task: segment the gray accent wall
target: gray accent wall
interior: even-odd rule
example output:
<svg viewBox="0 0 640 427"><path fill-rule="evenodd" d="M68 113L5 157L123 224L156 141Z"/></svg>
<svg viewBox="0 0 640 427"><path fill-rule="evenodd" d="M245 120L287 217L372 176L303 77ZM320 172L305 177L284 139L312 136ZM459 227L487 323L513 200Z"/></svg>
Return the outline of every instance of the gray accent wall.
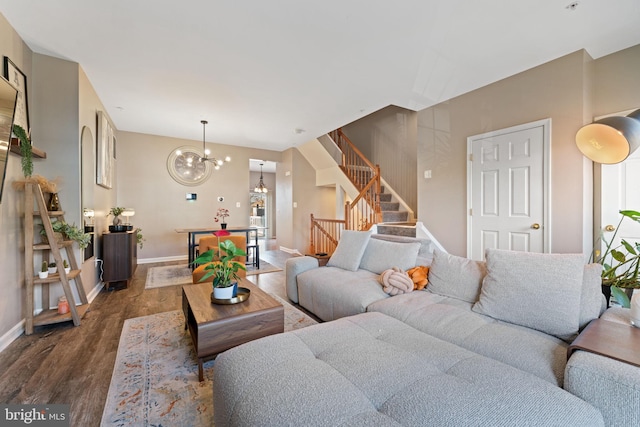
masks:
<svg viewBox="0 0 640 427"><path fill-rule="evenodd" d="M383 179L399 194L411 209L417 213L417 188L416 184L417 162L417 113L397 106L389 106L343 127L343 131L358 148L371 162L380 166Z"/></svg>

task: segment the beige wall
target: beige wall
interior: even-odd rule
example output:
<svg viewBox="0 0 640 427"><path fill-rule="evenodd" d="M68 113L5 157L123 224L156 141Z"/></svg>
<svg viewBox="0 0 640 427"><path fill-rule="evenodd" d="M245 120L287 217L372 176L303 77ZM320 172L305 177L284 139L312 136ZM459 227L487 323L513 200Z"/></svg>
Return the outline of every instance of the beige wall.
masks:
<svg viewBox="0 0 640 427"><path fill-rule="evenodd" d="M424 110L418 113L418 204L419 218L450 253L466 256L466 154L468 137L546 118L552 118L551 153L551 251L556 252L581 252L585 251L583 233L591 222L591 212L586 211L584 199L590 197L590 167L575 146L575 134L584 121L586 68L591 59L582 50ZM424 170L432 170L432 179L419 177Z"/></svg>
<svg viewBox="0 0 640 427"><path fill-rule="evenodd" d="M594 98L593 113L594 117L627 110L640 108L640 45L632 47L598 59L594 63Z"/></svg>
<svg viewBox="0 0 640 427"><path fill-rule="evenodd" d="M304 254L308 251L310 242L310 217L311 213L320 218L335 218L335 187L319 187L315 185L316 179L316 172L300 152L294 148L283 151L282 164L278 164L278 169L276 174L278 198L276 209L278 228L278 245L287 250L294 250Z"/></svg>
<svg viewBox="0 0 640 427"><path fill-rule="evenodd" d="M136 212L132 220L133 225L141 229L146 240L143 249L138 251L139 262L186 257L187 249L187 234L177 234L174 229L185 228L217 227L214 218L218 208L227 208L231 212L226 222L231 226L248 226L250 213L249 196L250 181L249 160L254 157L279 163L281 156L279 152L218 144L207 144L216 156L231 156L232 161L213 173L207 181L197 186L185 186L178 183L169 175L166 164L168 157L174 149L186 145L200 147L203 142L127 132L118 132L116 174L118 185L116 205L134 208ZM188 192L197 194L197 201L188 201L184 198ZM224 197L224 202L216 201L219 196Z"/></svg>
<svg viewBox="0 0 640 427"><path fill-rule="evenodd" d="M417 113L395 106L389 106L343 127L343 131L358 148L371 162L380 166L382 176L387 182L404 200L411 209L417 212L417 184L416 180L417 162L416 154L417 146Z"/></svg>

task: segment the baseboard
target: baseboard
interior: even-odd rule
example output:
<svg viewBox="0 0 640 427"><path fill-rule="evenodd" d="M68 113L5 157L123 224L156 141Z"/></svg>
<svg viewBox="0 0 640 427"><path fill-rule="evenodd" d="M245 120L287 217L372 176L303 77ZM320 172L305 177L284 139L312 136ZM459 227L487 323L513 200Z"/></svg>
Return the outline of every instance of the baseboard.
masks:
<svg viewBox="0 0 640 427"><path fill-rule="evenodd" d="M185 256L173 256L171 257L162 257L152 258L138 259L137 262L138 264L142 264L155 263L162 262L183 261L187 261L189 257Z"/></svg>
<svg viewBox="0 0 640 427"><path fill-rule="evenodd" d="M97 296L100 292L104 286L104 282L98 282L95 286L87 295L88 302L91 303Z"/></svg>
<svg viewBox="0 0 640 427"><path fill-rule="evenodd" d="M1 352L10 345L10 344L24 333L25 320L23 319L0 338L0 352Z"/></svg>
<svg viewBox="0 0 640 427"><path fill-rule="evenodd" d="M25 320L23 319L6 333L0 337L0 352L7 348L11 343L22 335L25 331ZM87 299L90 304L97 296L103 287L105 285L101 282L98 282L94 288L87 294ZM38 309L34 311L34 316L42 312L42 309ZM49 307L52 309L57 307Z"/></svg>

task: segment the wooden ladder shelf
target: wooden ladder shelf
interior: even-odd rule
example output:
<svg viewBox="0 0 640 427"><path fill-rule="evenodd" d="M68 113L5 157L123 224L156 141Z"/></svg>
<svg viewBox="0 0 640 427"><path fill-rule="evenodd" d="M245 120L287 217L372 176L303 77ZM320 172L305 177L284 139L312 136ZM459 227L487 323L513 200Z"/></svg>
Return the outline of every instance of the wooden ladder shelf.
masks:
<svg viewBox="0 0 640 427"><path fill-rule="evenodd" d="M32 334L35 326L71 321L77 326L81 324L81 319L87 311L89 306L87 297L82 282L80 269L73 251L73 241L69 240L60 242L56 241L51 219L54 218L58 221L64 221L64 211L48 211L40 185L34 182L26 182L25 187L25 277L26 285L25 308L26 317L25 328L25 335ZM57 309L50 309L49 285L58 282L62 284L63 290L69 304L69 313L59 314ZM35 275L34 252L41 252L43 260L48 260L50 252L58 267L58 272L42 279ZM49 243L34 243L34 218L37 216L41 217L46 236ZM40 285L43 310L38 314L34 315L35 307L34 301L36 285ZM65 273L63 266L62 248L66 251L66 258L71 269L69 273ZM74 281L81 305L77 304L69 281Z"/></svg>

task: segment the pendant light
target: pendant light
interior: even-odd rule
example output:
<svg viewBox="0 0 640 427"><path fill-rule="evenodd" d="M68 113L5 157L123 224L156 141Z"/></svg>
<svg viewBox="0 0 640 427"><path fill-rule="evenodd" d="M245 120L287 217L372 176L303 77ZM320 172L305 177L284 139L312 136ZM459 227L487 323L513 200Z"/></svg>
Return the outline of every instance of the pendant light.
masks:
<svg viewBox="0 0 640 427"><path fill-rule="evenodd" d="M205 129L208 121L204 120L200 120L203 126L203 149L204 157L200 157L199 161L210 162L213 164L215 169L219 170L222 165L226 162L232 161L228 155L224 160L220 159L216 159L215 157L208 157L210 153L210 150L206 148L205 137Z"/></svg>
<svg viewBox="0 0 640 427"><path fill-rule="evenodd" d="M260 178L258 183L254 189L254 192L259 193L266 193L269 191L268 190L264 183L263 178L263 163L260 164L261 169Z"/></svg>

